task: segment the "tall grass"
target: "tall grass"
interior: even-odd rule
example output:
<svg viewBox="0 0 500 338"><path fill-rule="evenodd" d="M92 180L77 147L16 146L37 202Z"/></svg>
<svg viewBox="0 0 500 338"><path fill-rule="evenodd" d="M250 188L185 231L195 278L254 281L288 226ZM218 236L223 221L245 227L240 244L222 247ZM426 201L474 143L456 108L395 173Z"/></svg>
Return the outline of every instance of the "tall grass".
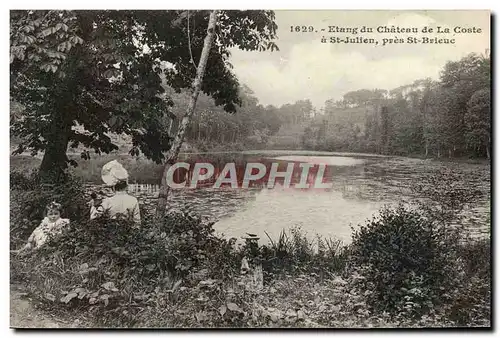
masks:
<svg viewBox="0 0 500 338"><path fill-rule="evenodd" d="M282 230L276 239L271 238L266 232L270 244L261 248L263 263L263 270L271 274L291 274L312 273L316 274L322 278L343 269L347 260L347 247L343 245L341 240L330 238L324 238L319 235L313 240L299 226L288 230Z"/></svg>

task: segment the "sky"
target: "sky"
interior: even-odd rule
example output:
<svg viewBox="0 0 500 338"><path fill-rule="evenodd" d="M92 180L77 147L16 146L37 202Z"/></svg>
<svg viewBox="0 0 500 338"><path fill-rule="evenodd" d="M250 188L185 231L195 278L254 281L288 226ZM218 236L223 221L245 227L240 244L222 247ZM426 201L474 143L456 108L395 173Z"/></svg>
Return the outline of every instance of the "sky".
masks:
<svg viewBox="0 0 500 338"><path fill-rule="evenodd" d="M440 71L447 61L458 60L472 52L484 54L490 47L490 12L486 11L323 11L316 10L301 11L275 11L278 28L276 42L281 51L269 52L249 52L236 49L232 50L231 63L235 66L233 70L241 82L249 86L262 104L282 105L304 99L310 99L317 108L322 107L327 99L341 99L342 95L352 90L377 88L390 90L399 86L409 84L418 79L429 77L438 80ZM455 44L389 43L382 47L383 39L403 39L407 41L408 36L455 39ZM323 36L327 37L352 38L360 37L376 39L380 44L334 44L320 42ZM380 26L407 28L417 27L420 33L377 33L376 29ZM329 33L329 25L344 28L358 28L357 34L343 33ZM291 32L291 26L312 26L313 33ZM480 29L482 33L453 33L455 27ZM362 26L375 29L373 33L359 33ZM450 33L436 33L437 26L450 29ZM433 27L433 33L421 33L422 27Z"/></svg>

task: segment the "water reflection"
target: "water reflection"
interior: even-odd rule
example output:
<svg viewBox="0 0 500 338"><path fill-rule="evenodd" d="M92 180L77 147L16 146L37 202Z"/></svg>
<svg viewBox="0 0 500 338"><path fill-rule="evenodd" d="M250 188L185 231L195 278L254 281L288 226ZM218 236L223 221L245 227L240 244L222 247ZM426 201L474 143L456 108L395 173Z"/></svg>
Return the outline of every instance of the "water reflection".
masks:
<svg viewBox="0 0 500 338"><path fill-rule="evenodd" d="M477 200L473 208L467 211L466 224L474 235L489 235L490 195L490 169L488 165L443 162L391 157L373 157L365 156L361 158L338 156L283 156L271 153L269 157L282 162L290 162L327 163L328 167L325 173L325 181L333 182L333 188L329 191L274 188L275 189L216 189L210 188L177 190L172 193L170 205L174 206L191 205L198 213L216 220L215 228L219 232L232 237L240 237L247 232L258 234L265 241L265 231L271 236L277 236L282 229L300 226L312 236L316 233L326 236L340 238L346 242L350 241L351 225L356 226L375 215L382 206L413 201L415 197L410 188L416 183L426 183L426 175L432 175L444 169L450 168L463 174L467 185L483 192L483 197ZM158 194L154 189L146 192L130 191L139 197L140 203L153 205Z"/></svg>
<svg viewBox="0 0 500 338"><path fill-rule="evenodd" d="M320 156L280 156L273 158L279 160L328 164L326 180L333 183L333 189L329 191L302 190L286 189L262 190L251 199L247 200L243 207L229 217L221 219L215 226L218 231L228 236L239 237L247 232L255 233L264 240L268 239L265 232L272 236L277 236L281 230L299 226L313 236L316 233L329 237L334 237L350 242L351 226L355 227L376 215L382 206L394 205L400 202L412 202L415 198L410 187L417 182L422 182L426 175L432 175L445 168L450 168L466 174L465 178L470 185L480 189L484 195L473 208L466 211L468 225L473 235L482 236L489 234L489 219L490 197L489 166L481 165L448 163L404 158L367 158L359 159L350 157Z"/></svg>
<svg viewBox="0 0 500 338"><path fill-rule="evenodd" d="M247 202L244 210L236 212L232 217L223 219L216 224L215 229L229 237L239 237L247 232L256 234L266 242L266 232L273 238L277 238L281 230L299 226L311 235L319 234L323 236L339 238L348 243L351 232L350 225L369 218L384 204L380 203L345 198L341 192L335 191L300 190L276 188L274 189L264 189L257 194L254 199Z"/></svg>

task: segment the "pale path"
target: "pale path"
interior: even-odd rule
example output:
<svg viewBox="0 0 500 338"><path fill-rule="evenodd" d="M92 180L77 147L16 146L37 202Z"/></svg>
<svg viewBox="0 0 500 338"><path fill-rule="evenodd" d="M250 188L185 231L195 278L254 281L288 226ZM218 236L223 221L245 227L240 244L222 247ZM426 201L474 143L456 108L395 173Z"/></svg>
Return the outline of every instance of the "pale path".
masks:
<svg viewBox="0 0 500 338"><path fill-rule="evenodd" d="M67 328L78 327L78 323L73 322L69 320L62 320L41 310L37 309L20 287L17 285L11 285L10 290L10 327L14 329L31 328Z"/></svg>

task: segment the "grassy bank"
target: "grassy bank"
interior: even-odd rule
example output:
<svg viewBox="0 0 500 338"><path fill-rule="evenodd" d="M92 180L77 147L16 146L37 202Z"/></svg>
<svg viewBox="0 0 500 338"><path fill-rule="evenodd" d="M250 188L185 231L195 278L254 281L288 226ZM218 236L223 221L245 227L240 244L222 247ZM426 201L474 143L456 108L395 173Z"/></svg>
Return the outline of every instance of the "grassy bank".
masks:
<svg viewBox="0 0 500 338"><path fill-rule="evenodd" d="M70 181L63 186L38 185L35 178L16 178L11 184L11 242L15 247L25 241L34 227L47 201L57 195L65 204L64 209L72 221L66 232L35 253L11 257L11 282L24 282L29 296L48 312L56 316L70 312L80 318L84 325L93 327L411 327L490 326L491 285L489 241L469 241L459 229L449 226L453 213L434 213L437 209L413 210L405 207L383 210L380 217L362 224L353 234L351 246L343 246L335 241L322 239L312 242L298 229L288 230L265 247L250 242L234 247L231 240L214 236L213 225L186 211L173 211L161 220L154 221L146 217L140 229L131 228L129 221L104 219L89 221L85 209L77 207L85 203L78 181ZM241 273L240 264L243 257L248 257L251 269L260 264L263 270L264 283L262 289L252 282L251 275Z"/></svg>
<svg viewBox="0 0 500 338"><path fill-rule="evenodd" d="M488 266L489 248L487 241L464 245L460 257L464 264L459 271L464 275L450 274L448 279L432 276L442 283L442 291L438 294L429 291L430 285L410 272L405 273L407 284L392 284L381 280L386 289L378 289L370 282L378 283L369 267L362 264L353 266L354 248L342 248L342 254L330 252L312 254L300 244L282 248L272 247L266 249L268 258L281 260L281 264L264 264L265 282L261 289L253 288L247 277L239 274L239 262L243 254L248 254L248 247L231 251L225 241L189 247L179 241L154 242L145 239L142 233L134 233L134 242L93 234L93 243L84 247L83 240L89 241L88 235L71 244L56 243L53 247L30 257L13 257L11 263L11 278L15 281L23 280L29 297L36 300L45 311L57 317L70 313L86 327L161 327L165 328L226 327L308 327L359 328L382 327L488 327L490 298ZM176 267L175 277L170 279L166 263ZM184 258L172 261L174 249L180 251ZM386 271L378 269L377 274L395 274L390 269ZM108 223L104 228L111 229L116 227ZM184 259L190 252L192 260ZM393 295L384 299L385 292ZM115 225L123 229L125 224ZM168 250L161 249L167 243Z"/></svg>

